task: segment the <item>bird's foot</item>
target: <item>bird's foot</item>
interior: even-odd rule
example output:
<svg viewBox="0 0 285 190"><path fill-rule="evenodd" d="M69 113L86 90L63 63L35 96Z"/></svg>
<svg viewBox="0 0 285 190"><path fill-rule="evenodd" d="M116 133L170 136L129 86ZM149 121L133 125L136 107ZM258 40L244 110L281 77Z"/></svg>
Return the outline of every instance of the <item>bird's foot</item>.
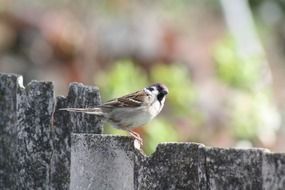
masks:
<svg viewBox="0 0 285 190"><path fill-rule="evenodd" d="M134 144L135 147L140 150L142 145L143 145L143 139L141 138L139 134L133 131L129 131L129 134L135 139Z"/></svg>

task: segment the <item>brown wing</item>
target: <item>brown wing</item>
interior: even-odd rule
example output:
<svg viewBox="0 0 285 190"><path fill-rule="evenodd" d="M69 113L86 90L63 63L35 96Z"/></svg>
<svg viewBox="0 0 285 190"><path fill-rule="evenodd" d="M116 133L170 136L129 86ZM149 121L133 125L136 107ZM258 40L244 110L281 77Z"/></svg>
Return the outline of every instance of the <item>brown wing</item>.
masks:
<svg viewBox="0 0 285 190"><path fill-rule="evenodd" d="M111 100L103 104L101 107L138 107L144 104L145 100L145 99L147 95L144 91L138 91L131 94L124 96L121 97L116 99Z"/></svg>

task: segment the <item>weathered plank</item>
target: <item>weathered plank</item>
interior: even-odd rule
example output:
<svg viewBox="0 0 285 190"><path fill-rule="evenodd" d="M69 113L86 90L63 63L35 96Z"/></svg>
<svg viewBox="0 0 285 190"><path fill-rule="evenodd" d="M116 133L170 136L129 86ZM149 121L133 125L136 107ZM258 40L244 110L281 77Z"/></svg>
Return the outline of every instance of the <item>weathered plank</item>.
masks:
<svg viewBox="0 0 285 190"><path fill-rule="evenodd" d="M206 182L205 167L205 163L204 146L200 144L190 143L166 143L162 144L159 144L155 152L149 157L144 157L138 162L136 180L137 184L136 189L140 190L147 189L153 189L162 190L167 189L171 190L184 189L194 190L201 189L206 189L207 185Z"/></svg>
<svg viewBox="0 0 285 190"><path fill-rule="evenodd" d="M207 179L209 188L214 190L225 189L238 189L242 190L253 189L262 189L262 157L264 152L260 149L234 149L212 148L207 148L205 152L206 158L206 163Z"/></svg>
<svg viewBox="0 0 285 190"><path fill-rule="evenodd" d="M60 111L57 109L69 107L78 108L91 107L101 104L101 99L99 93L98 87L85 86L79 83L72 83L70 86L68 96L66 97L58 97L55 111L54 116L54 121L52 129L52 141L53 152L51 164L51 185L52 189L69 189L70 177L70 152L71 134L72 132L79 133L102 133L102 124L99 118L93 115L89 115L81 113L73 113L65 111Z"/></svg>
<svg viewBox="0 0 285 190"><path fill-rule="evenodd" d="M263 189L265 190L269 189L280 190L284 190L285 188L285 154L283 153L265 153L263 157L262 171L263 185Z"/></svg>
<svg viewBox="0 0 285 190"><path fill-rule="evenodd" d="M130 137L114 136L90 134L72 134L71 165L71 182L70 189L73 190L99 189L114 190L134 190L134 170L135 150L132 144L132 140Z"/></svg>
<svg viewBox="0 0 285 190"><path fill-rule="evenodd" d="M50 164L53 151L52 153L51 125L51 119L54 103L53 86L51 82L45 82L31 81L24 90L23 89L17 93L17 111L18 145L17 150L18 160L18 169L19 175L17 180L18 188L25 189L48 189L50 182Z"/></svg>
<svg viewBox="0 0 285 190"><path fill-rule="evenodd" d="M0 189L17 189L17 156L16 157L17 149L17 117L16 113L17 107L17 94L21 84L20 84L22 80L20 76L12 74L8 74L0 73Z"/></svg>

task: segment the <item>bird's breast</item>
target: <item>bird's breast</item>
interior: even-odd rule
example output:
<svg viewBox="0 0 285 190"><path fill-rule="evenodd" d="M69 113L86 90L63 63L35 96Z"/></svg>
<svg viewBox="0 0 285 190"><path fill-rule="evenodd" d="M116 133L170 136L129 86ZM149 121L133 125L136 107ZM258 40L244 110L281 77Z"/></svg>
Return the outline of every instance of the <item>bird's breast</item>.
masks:
<svg viewBox="0 0 285 190"><path fill-rule="evenodd" d="M109 120L115 125L119 128L126 128L130 129L133 128L140 127L147 123L160 113L162 107L159 101L155 101L152 105L140 107L138 108L124 108L113 110L110 116ZM113 122L116 121L118 122Z"/></svg>
<svg viewBox="0 0 285 190"><path fill-rule="evenodd" d="M149 114L150 112L151 118L151 119L158 115L160 112L162 108L161 103L159 101L155 101L148 109Z"/></svg>

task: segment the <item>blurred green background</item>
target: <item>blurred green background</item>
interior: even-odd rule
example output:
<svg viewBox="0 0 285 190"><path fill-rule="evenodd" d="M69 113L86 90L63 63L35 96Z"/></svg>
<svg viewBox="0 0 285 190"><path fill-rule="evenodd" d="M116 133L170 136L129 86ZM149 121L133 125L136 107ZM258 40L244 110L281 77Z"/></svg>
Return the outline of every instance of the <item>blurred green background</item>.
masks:
<svg viewBox="0 0 285 190"><path fill-rule="evenodd" d="M161 82L168 86L170 92L162 113L154 120L142 128L135 129L144 138L144 151L149 154L154 151L158 143L176 141L195 141L209 146L230 147L264 147L276 151L285 151L285 128L284 124L285 98L285 25L285 5L284 1L254 0L206 0L174 1L170 0L156 1L122 0L92 1L87 0L79 1L64 0L52 1L25 0L21 1L0 0L0 71L22 74L26 83L33 79L54 81L56 94L66 94L69 82L76 81L99 86L103 101L135 91L156 82ZM127 134L123 131L114 129L106 124L104 133Z"/></svg>

